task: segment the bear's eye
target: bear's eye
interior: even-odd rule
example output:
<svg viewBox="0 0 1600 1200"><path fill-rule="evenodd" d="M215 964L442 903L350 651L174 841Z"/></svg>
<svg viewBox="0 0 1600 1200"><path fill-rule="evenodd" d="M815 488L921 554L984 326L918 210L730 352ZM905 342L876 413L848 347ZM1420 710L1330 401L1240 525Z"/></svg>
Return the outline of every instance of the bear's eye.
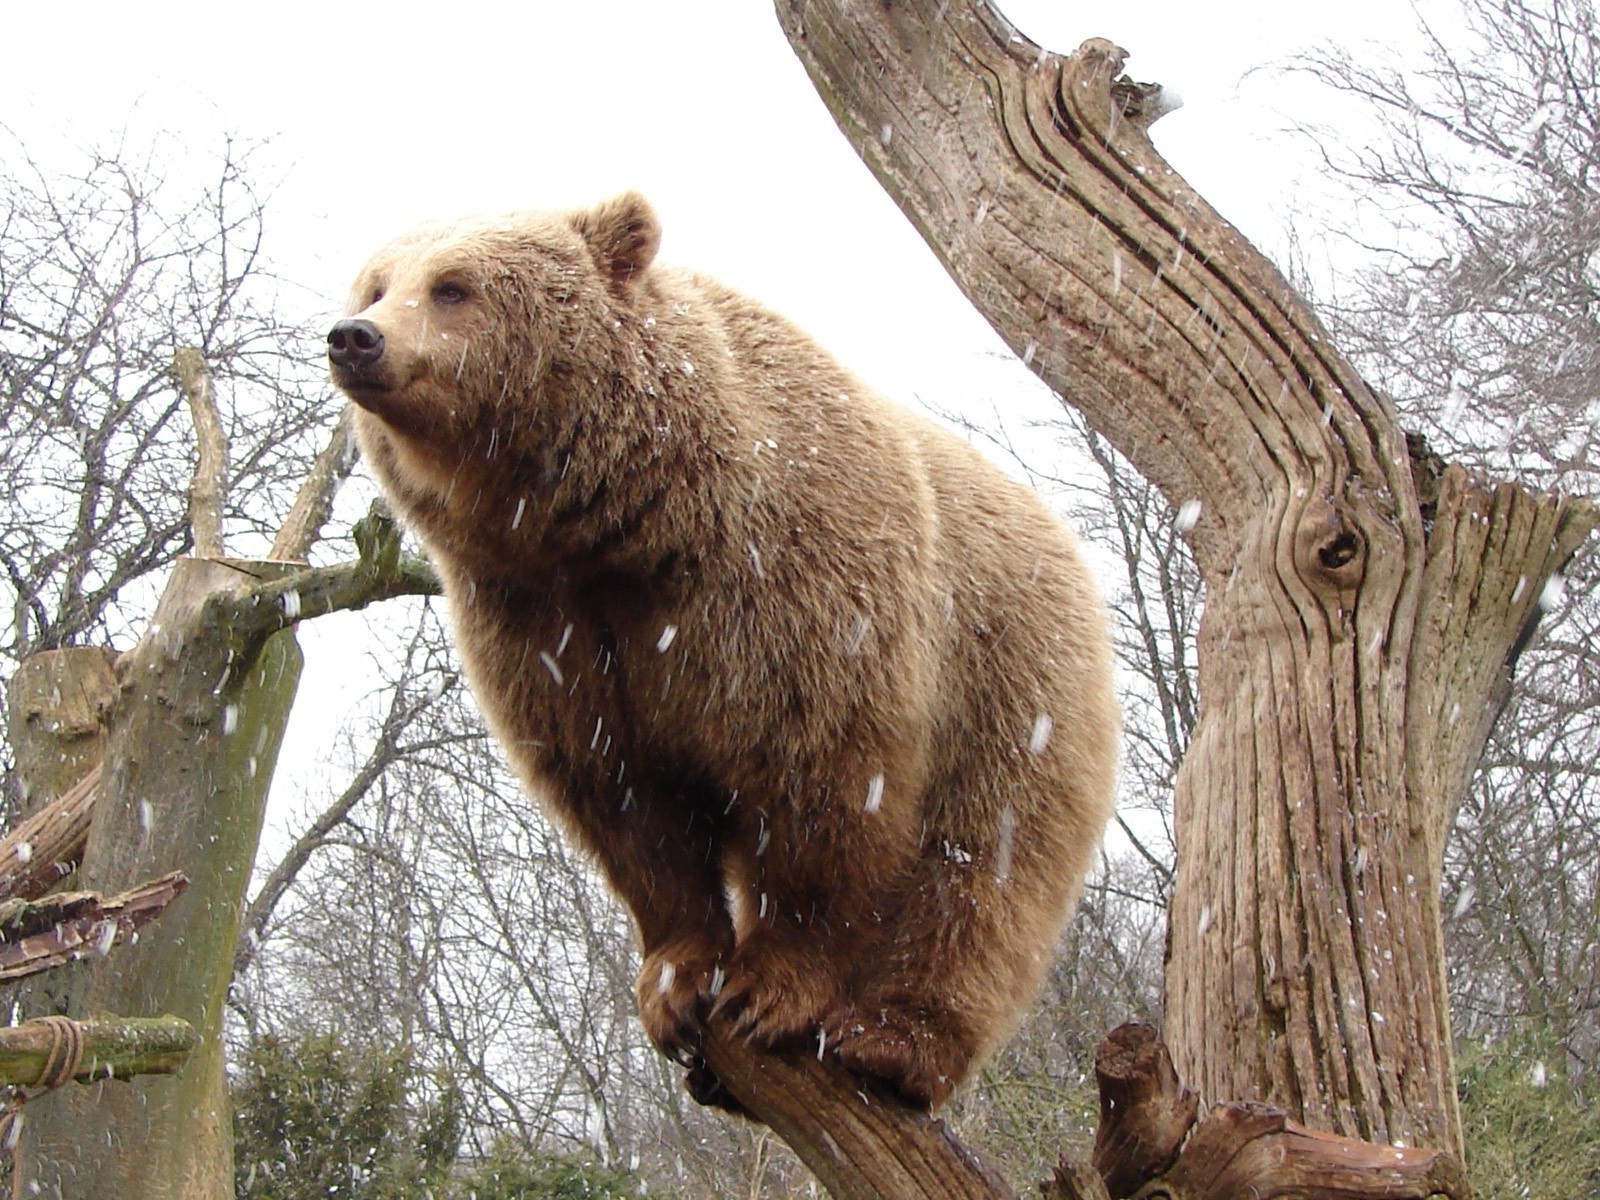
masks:
<svg viewBox="0 0 1600 1200"><path fill-rule="evenodd" d="M468 297L467 289L459 283L453 281L440 283L433 288L431 295L433 301L437 304L447 306L461 305Z"/></svg>
<svg viewBox="0 0 1600 1200"><path fill-rule="evenodd" d="M376 304L381 301L385 293L383 287L375 287L372 291L368 303L369 307Z"/></svg>

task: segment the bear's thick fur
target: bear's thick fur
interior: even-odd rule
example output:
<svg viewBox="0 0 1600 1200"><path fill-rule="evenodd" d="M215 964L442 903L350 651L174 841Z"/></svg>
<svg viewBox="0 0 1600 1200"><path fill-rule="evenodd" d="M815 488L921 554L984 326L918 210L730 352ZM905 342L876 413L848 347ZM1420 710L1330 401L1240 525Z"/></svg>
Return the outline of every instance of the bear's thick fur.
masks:
<svg viewBox="0 0 1600 1200"><path fill-rule="evenodd" d="M349 313L329 334L334 379L356 403L360 445L383 487L441 570L465 664L482 708L525 782L596 859L636 919L644 957L637 992L643 1023L658 1046L688 1058L713 1008L763 1045L809 1039L918 1104L937 1104L1007 1035L1035 992L1110 811L1118 730L1105 614L1073 540L1037 499L951 434L873 394L788 322L710 279L654 266L659 224L645 200L630 193L586 212L517 216L424 229L381 250L358 278Z"/></svg>

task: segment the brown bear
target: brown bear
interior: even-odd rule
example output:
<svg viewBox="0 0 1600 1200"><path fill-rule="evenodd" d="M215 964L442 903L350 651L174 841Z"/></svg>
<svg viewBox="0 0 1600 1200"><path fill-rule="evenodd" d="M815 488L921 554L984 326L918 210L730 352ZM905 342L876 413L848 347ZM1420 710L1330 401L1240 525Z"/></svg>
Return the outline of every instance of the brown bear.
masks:
<svg viewBox="0 0 1600 1200"><path fill-rule="evenodd" d="M466 669L484 713L526 783L594 857L636 920L644 960L636 990L643 1023L656 1045L688 1061L712 1015L764 1046L807 1041L919 1105L939 1104L1009 1032L1035 992L1110 813L1118 728L1105 615L1076 543L1039 500L950 433L880 398L787 321L708 278L655 266L659 221L643 198L629 193L586 212L519 215L426 228L383 248L360 273L348 311L328 335L332 376L355 403L360 446L382 486L439 567Z"/></svg>

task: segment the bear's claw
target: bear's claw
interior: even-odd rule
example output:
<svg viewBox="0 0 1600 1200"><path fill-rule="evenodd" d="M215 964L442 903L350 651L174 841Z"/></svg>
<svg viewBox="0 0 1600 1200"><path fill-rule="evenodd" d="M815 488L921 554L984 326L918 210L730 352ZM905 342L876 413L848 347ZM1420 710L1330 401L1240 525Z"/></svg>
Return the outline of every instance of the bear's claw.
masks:
<svg viewBox="0 0 1600 1200"><path fill-rule="evenodd" d="M843 990L833 963L815 950L796 944L778 944L775 939L754 939L739 946L730 962L727 981L712 1008L712 1016L728 1019L732 1033L768 1049L814 1040L830 1019L836 1019L844 1007Z"/></svg>
<svg viewBox="0 0 1600 1200"><path fill-rule="evenodd" d="M674 941L646 955L635 987L641 1020L651 1041L669 1056L687 1064L703 1039L705 1016L722 983L725 952L709 943Z"/></svg>
<svg viewBox="0 0 1600 1200"><path fill-rule="evenodd" d="M882 1084L899 1099L915 1108L930 1109L942 1105L966 1075L973 1057L967 1032L954 1021L942 1021L920 1009L887 1004L867 1012L853 1011L830 1033L829 1041L840 1063L850 1070Z"/></svg>

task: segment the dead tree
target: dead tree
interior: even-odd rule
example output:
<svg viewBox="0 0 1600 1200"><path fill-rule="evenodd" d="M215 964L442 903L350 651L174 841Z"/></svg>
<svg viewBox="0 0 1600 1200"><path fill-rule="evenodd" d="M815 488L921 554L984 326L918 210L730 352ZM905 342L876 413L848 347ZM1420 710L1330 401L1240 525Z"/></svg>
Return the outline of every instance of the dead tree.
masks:
<svg viewBox="0 0 1600 1200"><path fill-rule="evenodd" d="M1281 275L1196 195L1150 146L1147 127L1165 110L1161 88L1121 78L1124 52L1098 39L1063 58L1031 43L984 0L776 0L780 22L839 126L966 293L1022 359L1178 506L1199 512L1189 537L1207 589L1200 643L1200 718L1174 796L1179 862L1172 911L1165 1029L1181 1074L1205 1102L1246 1102L1176 1134L1184 1150L1157 1190L1164 1195L1465 1195L1452 1161L1461 1149L1437 899L1441 854L1455 806L1498 711L1518 652L1539 619L1545 586L1595 526L1595 506L1471 477L1401 430L1391 405L1358 378ZM706 1058L733 1093L792 1140L837 1196L1007 1196L979 1170L927 1165L964 1159L914 1121L904 1136L846 1125L848 1081L765 1090L775 1070L716 1040ZM1440 1149L1410 1182L1305 1171L1289 1180L1203 1170L1267 1136L1258 1165L1293 1151L1330 1165L1370 1152L1415 1168L1408 1146ZM1056 1195L1098 1195L1106 1180L1085 1172ZM825 1069L787 1060L782 1068L818 1079Z"/></svg>
<svg viewBox="0 0 1600 1200"><path fill-rule="evenodd" d="M1190 538L1207 590L1200 640L1201 712L1174 798L1179 861L1172 911L1165 1033L1181 1073L1207 1099L1268 1100L1311 1127L1383 1143L1460 1148L1437 898L1441 852L1455 806L1502 700L1516 653L1539 615L1544 586L1595 525L1594 506L1475 478L1429 455L1339 355L1313 314L1270 264L1186 186L1150 145L1147 127L1164 110L1161 88L1119 78L1124 52L1100 40L1063 59L1031 43L984 0L884 4L870 0L779 1L779 19L840 126L965 291L1012 347L1174 503L1200 506Z"/></svg>

